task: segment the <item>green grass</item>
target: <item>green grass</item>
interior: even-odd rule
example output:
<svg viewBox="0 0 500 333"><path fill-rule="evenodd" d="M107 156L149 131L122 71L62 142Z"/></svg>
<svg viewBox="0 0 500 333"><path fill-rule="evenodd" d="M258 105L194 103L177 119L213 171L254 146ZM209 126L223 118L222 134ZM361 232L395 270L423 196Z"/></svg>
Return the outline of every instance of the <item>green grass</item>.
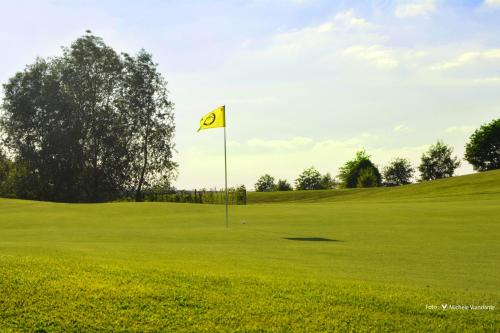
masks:
<svg viewBox="0 0 500 333"><path fill-rule="evenodd" d="M392 200L416 199L421 200L428 199L433 200L445 197L445 201L457 197L457 199L484 199L484 195L497 195L489 197L493 199L497 198L500 193L500 171L491 171L476 174L412 184L404 186L392 187L329 190L274 192L248 192L247 198L249 203L306 202L322 202L327 201L381 199L385 201Z"/></svg>
<svg viewBox="0 0 500 333"><path fill-rule="evenodd" d="M443 331L498 331L500 324L499 306L500 290L500 172L496 171L398 188L280 193L249 193L249 206L230 206L231 224L229 229L224 228L224 207L216 205L157 203L62 204L0 199L0 331L153 331L302 332ZM441 310L442 303L457 305L494 305L496 310ZM427 309L425 305L437 305L439 309ZM318 237L333 241L318 241Z"/></svg>

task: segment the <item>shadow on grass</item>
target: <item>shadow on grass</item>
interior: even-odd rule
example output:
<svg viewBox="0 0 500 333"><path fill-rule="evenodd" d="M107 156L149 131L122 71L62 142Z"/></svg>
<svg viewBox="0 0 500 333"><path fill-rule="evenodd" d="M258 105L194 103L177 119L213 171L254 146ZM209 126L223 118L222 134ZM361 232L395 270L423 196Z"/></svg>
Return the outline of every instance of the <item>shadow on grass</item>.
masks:
<svg viewBox="0 0 500 333"><path fill-rule="evenodd" d="M331 239L327 238L317 237L283 237L283 239L295 241L305 241L324 242L342 242L339 240Z"/></svg>

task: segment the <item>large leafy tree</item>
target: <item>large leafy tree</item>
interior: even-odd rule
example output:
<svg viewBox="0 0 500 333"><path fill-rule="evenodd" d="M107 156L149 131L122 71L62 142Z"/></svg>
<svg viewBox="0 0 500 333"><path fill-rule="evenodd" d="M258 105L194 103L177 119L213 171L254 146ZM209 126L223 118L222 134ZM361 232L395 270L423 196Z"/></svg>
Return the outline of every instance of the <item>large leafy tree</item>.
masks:
<svg viewBox="0 0 500 333"><path fill-rule="evenodd" d="M142 52L136 57L118 54L98 37L89 32L67 48L63 48L63 56L47 59L39 59L14 76L4 86L3 114L1 124L6 136L4 143L13 155L16 165L18 183L22 185L31 198L60 201L88 201L95 202L111 200L133 191L139 199L142 186L170 178L176 165L171 161L173 145L172 140L174 129L172 111L172 106L167 97L166 83L158 72L148 53ZM24 198L28 194L20 194Z"/></svg>
<svg viewBox="0 0 500 333"><path fill-rule="evenodd" d="M342 187L348 188L363 187L368 187L379 186L381 183L381 175L377 167L372 162L364 150L362 150L357 152L355 158L345 163L341 168L338 176L341 182ZM363 178L360 182L359 178L363 174Z"/></svg>
<svg viewBox="0 0 500 333"><path fill-rule="evenodd" d="M473 165L474 169L480 171L484 171L496 169L500 169L500 118L482 126L474 132L466 146L465 159L466 160Z"/></svg>
<svg viewBox="0 0 500 333"><path fill-rule="evenodd" d="M387 185L391 186L398 185L403 185L410 184L415 170L414 169L411 164L407 159L401 158L397 158L391 161L389 165L384 168L383 173L384 178Z"/></svg>
<svg viewBox="0 0 500 333"><path fill-rule="evenodd" d="M71 119L75 106L61 88L63 84L62 71L63 66L60 60L49 62L42 59L37 59L34 64L30 65L22 72L18 73L4 85L5 97L4 95L2 126L6 135L4 145L14 152L18 171L24 170L16 174L16 184L21 184L25 187L16 191L26 198L56 200L59 193L64 192L71 197L69 186L78 183L72 178L74 169L70 164L71 149L65 148L71 146L71 137L64 134L72 132L67 125L67 119Z"/></svg>
<svg viewBox="0 0 500 333"><path fill-rule="evenodd" d="M418 168L421 175L421 180L431 180L443 178L452 177L456 168L460 167L460 162L457 156L452 156L453 148L445 144L441 141L437 141L437 144L431 145L428 151L421 156L421 163Z"/></svg>
<svg viewBox="0 0 500 333"><path fill-rule="evenodd" d="M295 186L297 190L313 190L322 189L322 177L318 170L313 167L304 170L295 181Z"/></svg>
<svg viewBox="0 0 500 333"><path fill-rule="evenodd" d="M265 174L260 177L257 181L255 185L255 190L258 192L267 192L274 191L276 188L275 180L274 177L270 176L269 174Z"/></svg>
<svg viewBox="0 0 500 333"><path fill-rule="evenodd" d="M70 130L66 136L72 137L70 145L65 145L60 149L75 154L68 165L74 165L79 179L77 191L79 198L88 201L103 201L112 199L126 190L126 182L129 176L128 171L129 156L127 148L128 131L126 117L117 107L120 97L117 93L123 78L123 63L118 54L98 37L88 34L76 40L65 52L62 59L64 84L62 92L67 92L67 97L75 106L62 128ZM84 193L79 193L80 189L84 189Z"/></svg>
<svg viewBox="0 0 500 333"><path fill-rule="evenodd" d="M128 147L131 152L130 156L132 183L136 201L141 201L144 187L147 187L156 182L164 182L168 183L172 175L171 171L175 168L176 164L172 162L174 123L172 110L173 106L169 100L165 81L157 70L157 65L153 62L152 55L142 50L135 58L125 54L125 73L122 93L123 105L131 126Z"/></svg>

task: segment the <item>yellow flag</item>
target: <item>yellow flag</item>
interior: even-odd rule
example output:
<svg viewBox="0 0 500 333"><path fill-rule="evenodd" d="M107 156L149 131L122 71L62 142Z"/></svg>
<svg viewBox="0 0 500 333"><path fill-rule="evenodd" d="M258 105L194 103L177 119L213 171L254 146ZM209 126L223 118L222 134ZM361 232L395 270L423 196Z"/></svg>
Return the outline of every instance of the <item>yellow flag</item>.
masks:
<svg viewBox="0 0 500 333"><path fill-rule="evenodd" d="M200 126L198 130L199 131L205 129L216 128L221 127L225 127L225 106L221 106L203 116L200 121Z"/></svg>

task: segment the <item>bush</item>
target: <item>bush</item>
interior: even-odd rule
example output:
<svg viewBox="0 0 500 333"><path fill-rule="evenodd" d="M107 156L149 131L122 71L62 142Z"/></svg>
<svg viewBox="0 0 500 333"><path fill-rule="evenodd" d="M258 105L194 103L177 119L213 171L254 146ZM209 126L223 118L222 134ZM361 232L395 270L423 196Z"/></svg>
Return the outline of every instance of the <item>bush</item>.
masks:
<svg viewBox="0 0 500 333"><path fill-rule="evenodd" d="M357 188L374 187L379 186L379 182L376 174L374 170L374 168L368 167L369 168L361 169L361 170L357 179Z"/></svg>
<svg viewBox="0 0 500 333"><path fill-rule="evenodd" d="M7 197L13 196L11 195L8 182L12 167L12 163L0 150L0 196Z"/></svg>
<svg viewBox="0 0 500 333"><path fill-rule="evenodd" d="M385 167L383 173L385 181L387 185L392 186L410 184L415 170L407 159L401 158L395 158L389 165Z"/></svg>
<svg viewBox="0 0 500 333"><path fill-rule="evenodd" d="M336 184L336 183L335 179L331 177L330 173L327 173L321 177L321 188L324 189L331 189L335 188Z"/></svg>
<svg viewBox="0 0 500 333"><path fill-rule="evenodd" d="M431 145L428 151L422 155L419 170L421 174L421 180L431 180L443 178L452 177L456 168L460 167L460 162L457 156L452 157L453 149L441 141L437 141L436 145Z"/></svg>
<svg viewBox="0 0 500 333"><path fill-rule="evenodd" d="M491 170L500 168L500 119L496 119L488 124L482 126L474 132L466 146L465 158L469 163L473 165L474 170L483 171Z"/></svg>
<svg viewBox="0 0 500 333"><path fill-rule="evenodd" d="M246 195L246 187L243 185L242 185L235 188L236 204L241 204L246 205L247 200Z"/></svg>
<svg viewBox="0 0 500 333"><path fill-rule="evenodd" d="M268 174L266 174L260 177L255 185L255 190L258 192L267 192L274 191L276 187L274 177L273 177Z"/></svg>
<svg viewBox="0 0 500 333"><path fill-rule="evenodd" d="M342 187L347 188L354 188L361 184L365 184L366 180L364 178L360 183L358 178L360 177L362 171L367 169L371 169L371 171L364 171L365 173L364 177L369 177L372 173L375 178L375 183L373 184L370 183L370 186L379 186L381 183L381 176L379 171L377 167L371 162L370 157L364 150L356 152L356 157L352 160L345 163L343 167L341 167L340 172L338 177L340 178Z"/></svg>
<svg viewBox="0 0 500 333"><path fill-rule="evenodd" d="M1 184L6 181L11 165L11 161L0 151L0 184Z"/></svg>
<svg viewBox="0 0 500 333"><path fill-rule="evenodd" d="M293 189L289 182L287 180L283 179L279 179L276 185L276 190L279 191L292 191Z"/></svg>
<svg viewBox="0 0 500 333"><path fill-rule="evenodd" d="M41 187L40 177L35 173L30 173L26 167L20 162L11 160L4 155L0 153L0 197L31 199L37 199L39 194L33 187L34 183L38 189Z"/></svg>

